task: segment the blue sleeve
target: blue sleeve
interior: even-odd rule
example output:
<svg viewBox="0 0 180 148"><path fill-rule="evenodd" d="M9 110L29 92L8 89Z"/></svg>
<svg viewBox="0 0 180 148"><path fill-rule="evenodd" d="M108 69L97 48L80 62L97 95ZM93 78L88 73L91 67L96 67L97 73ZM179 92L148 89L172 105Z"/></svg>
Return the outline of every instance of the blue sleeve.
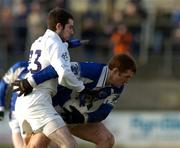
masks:
<svg viewBox="0 0 180 148"><path fill-rule="evenodd" d="M88 121L86 122L90 123L95 122L99 122L105 119L106 119L106 118L112 110L113 108L113 106L109 104L103 104L98 108L99 109L93 112L87 113L88 115Z"/></svg>
<svg viewBox="0 0 180 148"><path fill-rule="evenodd" d="M8 86L8 85L3 79L1 80L0 81L0 106L4 106L5 108L5 99L6 93Z"/></svg>
<svg viewBox="0 0 180 148"><path fill-rule="evenodd" d="M53 78L57 78L58 76L58 75L54 68L50 65L48 66L42 70L32 75L32 76L35 81L37 85L42 83L43 82L47 80L49 80Z"/></svg>
<svg viewBox="0 0 180 148"><path fill-rule="evenodd" d="M16 63L9 69L12 69L13 70L13 74L18 68L27 67L28 67L28 62L26 61L20 61Z"/></svg>

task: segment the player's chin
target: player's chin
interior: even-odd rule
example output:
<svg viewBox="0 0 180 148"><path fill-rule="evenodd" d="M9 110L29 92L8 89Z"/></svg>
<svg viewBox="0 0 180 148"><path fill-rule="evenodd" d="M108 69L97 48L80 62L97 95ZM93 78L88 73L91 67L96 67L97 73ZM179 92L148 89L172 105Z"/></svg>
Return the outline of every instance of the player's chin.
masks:
<svg viewBox="0 0 180 148"><path fill-rule="evenodd" d="M124 83L119 83L117 84L112 85L115 87L122 87L120 86L124 85Z"/></svg>
<svg viewBox="0 0 180 148"><path fill-rule="evenodd" d="M68 36L64 37L64 41L66 41L70 40L71 36L69 35L70 36L66 35Z"/></svg>

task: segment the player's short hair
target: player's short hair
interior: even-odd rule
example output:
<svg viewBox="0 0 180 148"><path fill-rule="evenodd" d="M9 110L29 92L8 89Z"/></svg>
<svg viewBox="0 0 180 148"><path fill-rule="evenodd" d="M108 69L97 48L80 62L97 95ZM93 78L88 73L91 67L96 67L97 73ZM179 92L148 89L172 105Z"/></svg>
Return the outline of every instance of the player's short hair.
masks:
<svg viewBox="0 0 180 148"><path fill-rule="evenodd" d="M48 29L50 29L54 31L56 30L56 27L57 23L61 23L61 24L63 27L64 28L66 24L67 24L69 19L73 19L73 17L70 13L63 9L58 7L57 7L53 9L48 13L48 19L47 23L48 25Z"/></svg>
<svg viewBox="0 0 180 148"><path fill-rule="evenodd" d="M112 57L108 63L108 66L110 70L115 69L113 68L118 68L120 72L124 72L128 70L130 70L135 73L136 73L136 63L133 57L127 54L118 54L120 55L116 55Z"/></svg>

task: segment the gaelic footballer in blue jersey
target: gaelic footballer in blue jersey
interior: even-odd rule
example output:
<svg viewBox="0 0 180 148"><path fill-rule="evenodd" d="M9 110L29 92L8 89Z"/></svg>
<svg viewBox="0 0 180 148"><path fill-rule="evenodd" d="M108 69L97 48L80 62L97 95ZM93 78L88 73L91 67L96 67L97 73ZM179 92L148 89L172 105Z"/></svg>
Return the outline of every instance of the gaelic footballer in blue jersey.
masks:
<svg viewBox="0 0 180 148"><path fill-rule="evenodd" d="M8 89L15 80L24 78L24 77L27 72L27 70L28 62L24 61L20 61L18 62L12 66L10 68L7 72L2 78L0 81L0 114L0 119L3 119L4 117L4 112L6 96ZM21 136L19 124L16 118L15 113L15 104L17 96L17 93L13 92L11 95L11 99L9 107L9 125L11 129L12 133L12 139L14 147L18 147L21 148L23 145L22 137Z"/></svg>
<svg viewBox="0 0 180 148"><path fill-rule="evenodd" d="M85 139L96 144L98 148L99 147L112 147L114 143L114 138L112 134L108 130L101 122L103 120L107 117L112 110L118 99L120 95L123 90L125 83L133 76L136 71L136 66L134 60L130 56L125 54L121 54L113 57L109 62L108 65L89 62L72 63L71 66L72 70L77 77L84 82L86 89L91 90L91 93L79 93L79 94L67 88L62 86L58 86L58 92L53 99L53 105L60 111L61 115L66 122L70 124L76 123L76 125L69 125L69 129L72 134L82 139ZM48 79L57 77L57 73L53 69L52 67L46 67L48 68L32 76L34 82L37 82L33 86L39 84ZM82 123L84 124L77 124Z"/></svg>

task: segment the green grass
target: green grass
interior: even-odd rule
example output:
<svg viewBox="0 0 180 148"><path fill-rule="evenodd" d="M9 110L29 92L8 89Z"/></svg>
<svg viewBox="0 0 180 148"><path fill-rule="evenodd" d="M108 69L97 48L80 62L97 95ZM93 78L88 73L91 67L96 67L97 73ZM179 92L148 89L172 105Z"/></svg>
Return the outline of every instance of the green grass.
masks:
<svg viewBox="0 0 180 148"><path fill-rule="evenodd" d="M0 148L13 148L13 146L11 145L7 145L3 144L2 146L0 143Z"/></svg>

